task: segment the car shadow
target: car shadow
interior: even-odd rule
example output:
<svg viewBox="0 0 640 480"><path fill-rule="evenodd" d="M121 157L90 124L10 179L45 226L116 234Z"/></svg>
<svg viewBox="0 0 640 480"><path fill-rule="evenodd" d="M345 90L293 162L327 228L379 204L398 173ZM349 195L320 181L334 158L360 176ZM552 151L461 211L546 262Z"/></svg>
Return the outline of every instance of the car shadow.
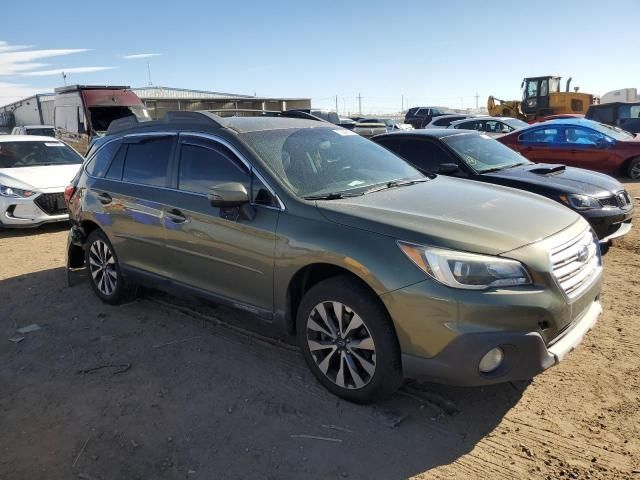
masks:
<svg viewBox="0 0 640 480"><path fill-rule="evenodd" d="M0 383L11 387L0 391L0 409L3 413L3 434L0 438L0 477L36 479L45 468L49 478L68 478L82 474L87 478L186 478L190 471L198 471L198 478L360 478L375 479L404 478L450 464L469 452L501 423L502 419L520 399L527 385L506 384L480 388L461 388L408 381L391 399L372 405L356 405L339 399L322 388L308 370L292 338L277 334L269 324L247 313L226 307L176 298L157 291L145 291L142 297L122 306L106 306L96 298L82 273L74 273L71 288L66 286L65 268L57 268L1 280L0 291L13 293L0 304L0 329L5 335L0 353ZM16 329L36 322L41 329L19 335ZM17 344L6 340L16 336L25 337Z"/></svg>
<svg viewBox="0 0 640 480"><path fill-rule="evenodd" d="M0 225L0 239L5 238L10 238L25 237L58 232L68 230L70 229L70 222L57 222L55 223L50 223L41 225L37 227L10 228L4 227Z"/></svg>

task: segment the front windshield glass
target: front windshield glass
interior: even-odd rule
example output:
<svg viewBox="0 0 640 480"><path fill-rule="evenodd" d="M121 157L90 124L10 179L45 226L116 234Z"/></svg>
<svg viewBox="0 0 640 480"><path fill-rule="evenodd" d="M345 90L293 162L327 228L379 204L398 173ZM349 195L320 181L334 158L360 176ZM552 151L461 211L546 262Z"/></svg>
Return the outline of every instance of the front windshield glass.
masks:
<svg viewBox="0 0 640 480"><path fill-rule="evenodd" d="M616 140L626 141L634 138L633 134L619 128L600 123L599 122L591 121L588 126L593 129Z"/></svg>
<svg viewBox="0 0 640 480"><path fill-rule="evenodd" d="M524 128L529 126L529 124L521 120L513 118L508 118L510 119L502 119L503 122L511 127L515 129L519 129Z"/></svg>
<svg viewBox="0 0 640 480"><path fill-rule="evenodd" d="M348 130L324 128L305 128L262 131L239 134L256 152L263 160L274 175L292 190L299 197L322 195L333 193L361 194L375 185L381 185L397 180L423 179L425 177L407 163L384 148Z"/></svg>
<svg viewBox="0 0 640 480"><path fill-rule="evenodd" d="M465 134L463 135L454 135L444 138L443 141L459 155L462 157L467 164L479 173L530 163L527 159L501 143L485 135L471 134Z"/></svg>
<svg viewBox="0 0 640 480"><path fill-rule="evenodd" d="M29 141L11 142L0 142L0 168L11 168L54 165L77 164L82 163L83 158L68 146L58 141L53 140L50 142Z"/></svg>

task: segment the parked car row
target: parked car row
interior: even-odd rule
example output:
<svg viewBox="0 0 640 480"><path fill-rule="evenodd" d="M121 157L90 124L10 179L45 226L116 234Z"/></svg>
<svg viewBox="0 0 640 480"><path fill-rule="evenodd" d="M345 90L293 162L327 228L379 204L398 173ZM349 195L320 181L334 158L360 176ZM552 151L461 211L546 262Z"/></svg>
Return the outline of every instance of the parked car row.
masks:
<svg viewBox="0 0 640 480"><path fill-rule="evenodd" d="M394 131L402 131L413 130L412 125L400 123L396 120L390 118L370 117L366 117L357 121L353 129L354 132L366 138L370 138L377 135Z"/></svg>
<svg viewBox="0 0 640 480"><path fill-rule="evenodd" d="M62 142L46 137L6 136L0 142L0 213L3 224L22 225L67 219L61 207L67 205L71 222L67 249L70 268L86 268L94 293L106 303L117 304L137 294L137 284L226 303L257 315L296 336L307 364L319 382L336 395L355 402L370 402L391 394L406 377L460 385L482 385L530 378L563 360L600 317L601 244L630 230L633 204L622 186L611 177L563 165L535 164L483 132L455 129L391 130L371 140L322 120L273 116L221 118L208 112L170 112L163 120L140 122L133 116L112 122L105 136L96 140L84 160ZM61 194L60 182L73 176Z"/></svg>

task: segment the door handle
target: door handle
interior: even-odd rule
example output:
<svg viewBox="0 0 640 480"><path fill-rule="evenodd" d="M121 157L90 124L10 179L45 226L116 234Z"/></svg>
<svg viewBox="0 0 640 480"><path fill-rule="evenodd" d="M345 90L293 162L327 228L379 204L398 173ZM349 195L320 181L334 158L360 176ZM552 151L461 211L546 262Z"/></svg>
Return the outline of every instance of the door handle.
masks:
<svg viewBox="0 0 640 480"><path fill-rule="evenodd" d="M166 211L165 214L173 223L184 223L187 219L187 217L183 215L180 211L176 209L171 209L173 210Z"/></svg>
<svg viewBox="0 0 640 480"><path fill-rule="evenodd" d="M112 197L108 194L104 192L97 194L97 197L100 202L101 203L105 205L110 204L112 201Z"/></svg>

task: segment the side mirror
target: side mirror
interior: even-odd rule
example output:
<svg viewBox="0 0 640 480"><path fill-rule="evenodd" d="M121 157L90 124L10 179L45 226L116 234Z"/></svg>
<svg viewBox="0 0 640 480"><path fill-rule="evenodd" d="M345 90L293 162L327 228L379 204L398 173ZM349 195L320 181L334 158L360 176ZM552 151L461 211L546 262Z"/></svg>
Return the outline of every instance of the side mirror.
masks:
<svg viewBox="0 0 640 480"><path fill-rule="evenodd" d="M443 163L445 164L441 164L438 170L438 173L447 175L448 174L453 174L458 172L459 171L459 167L457 164L453 163Z"/></svg>
<svg viewBox="0 0 640 480"><path fill-rule="evenodd" d="M232 183L227 183L215 185L209 188L208 197L210 204L214 207L223 209L228 208L240 207L250 202L249 195L246 188L243 184L236 182L230 182Z"/></svg>

